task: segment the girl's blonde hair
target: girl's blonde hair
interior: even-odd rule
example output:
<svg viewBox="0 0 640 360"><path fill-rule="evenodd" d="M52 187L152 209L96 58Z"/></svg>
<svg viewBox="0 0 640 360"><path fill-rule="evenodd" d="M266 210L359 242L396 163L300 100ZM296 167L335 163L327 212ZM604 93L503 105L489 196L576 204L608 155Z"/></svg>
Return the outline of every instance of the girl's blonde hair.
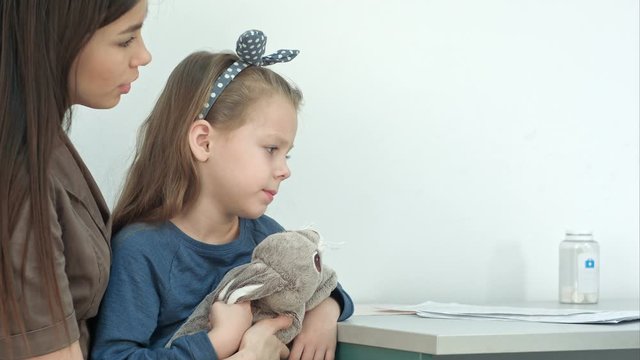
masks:
<svg viewBox="0 0 640 360"><path fill-rule="evenodd" d="M209 95L211 85L238 57L232 54L220 53L196 52L184 59L172 72L153 110L140 129L136 153L122 192L113 212L113 233L117 232L125 226L135 222L146 222L150 223L166 221L179 213L197 197L199 187L196 169L196 163L189 146L188 135L192 123L196 119ZM237 75L219 96L205 120L215 127L228 132L243 125L246 120L245 111L259 99L279 94L290 100L297 111L302 100L302 93L278 74L264 67L250 66Z"/></svg>

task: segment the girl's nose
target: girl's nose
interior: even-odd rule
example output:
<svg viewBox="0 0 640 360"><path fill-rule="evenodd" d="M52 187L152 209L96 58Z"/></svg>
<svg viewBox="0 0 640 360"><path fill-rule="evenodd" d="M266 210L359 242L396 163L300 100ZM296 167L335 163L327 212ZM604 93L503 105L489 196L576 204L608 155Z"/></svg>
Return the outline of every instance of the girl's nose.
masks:
<svg viewBox="0 0 640 360"><path fill-rule="evenodd" d="M277 178L282 181L285 180L291 176L291 171L286 162L286 160L280 168L276 171L276 178Z"/></svg>

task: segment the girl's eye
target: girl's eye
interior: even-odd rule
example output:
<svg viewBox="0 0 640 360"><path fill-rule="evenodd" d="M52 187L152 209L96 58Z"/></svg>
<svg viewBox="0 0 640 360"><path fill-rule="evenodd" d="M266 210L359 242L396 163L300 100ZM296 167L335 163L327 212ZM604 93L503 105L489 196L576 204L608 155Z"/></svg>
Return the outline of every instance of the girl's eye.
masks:
<svg viewBox="0 0 640 360"><path fill-rule="evenodd" d="M267 146L265 148L268 153L272 155L276 153L280 148L277 146ZM290 159L290 155L289 154L285 154L285 159Z"/></svg>
<svg viewBox="0 0 640 360"><path fill-rule="evenodd" d="M129 47L135 38L136 37L132 37L130 38L126 41L122 43L119 44L120 46L125 48L128 47Z"/></svg>

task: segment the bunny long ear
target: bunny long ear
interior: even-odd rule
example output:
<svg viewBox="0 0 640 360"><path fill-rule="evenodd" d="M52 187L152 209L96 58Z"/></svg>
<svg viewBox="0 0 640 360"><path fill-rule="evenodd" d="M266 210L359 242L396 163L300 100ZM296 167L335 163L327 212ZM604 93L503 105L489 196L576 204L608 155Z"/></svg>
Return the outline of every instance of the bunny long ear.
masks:
<svg viewBox="0 0 640 360"><path fill-rule="evenodd" d="M230 303L232 303L255 300L265 297L283 289L286 283L279 274L262 262L253 262L231 270L226 274L219 286L221 290L216 299Z"/></svg>

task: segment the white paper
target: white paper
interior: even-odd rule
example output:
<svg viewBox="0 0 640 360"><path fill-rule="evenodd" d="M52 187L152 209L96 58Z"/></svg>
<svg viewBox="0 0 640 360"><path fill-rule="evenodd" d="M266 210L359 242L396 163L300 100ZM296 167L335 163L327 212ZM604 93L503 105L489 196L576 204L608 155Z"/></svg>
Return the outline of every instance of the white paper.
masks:
<svg viewBox="0 0 640 360"><path fill-rule="evenodd" d="M392 309L393 305L367 304L355 304L354 315L415 315L417 311L413 310L404 310Z"/></svg>
<svg viewBox="0 0 640 360"><path fill-rule="evenodd" d="M468 319L483 320L494 319L524 321L560 323L616 323L627 321L640 320L640 310L611 311L569 308L539 308L473 305L454 303L443 303L428 301L417 305L374 305L370 306L383 311L413 312L417 315L422 317L444 319Z"/></svg>

